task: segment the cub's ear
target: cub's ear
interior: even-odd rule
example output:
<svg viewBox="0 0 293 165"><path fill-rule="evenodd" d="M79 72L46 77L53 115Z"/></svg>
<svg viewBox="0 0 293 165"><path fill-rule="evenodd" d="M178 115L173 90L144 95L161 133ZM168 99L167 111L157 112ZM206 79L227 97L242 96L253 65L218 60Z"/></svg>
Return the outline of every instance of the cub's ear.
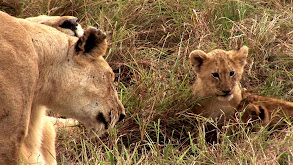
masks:
<svg viewBox="0 0 293 165"><path fill-rule="evenodd" d="M200 50L195 50L191 52L189 56L189 58L194 69L196 73L199 73L201 69L201 67L204 62L204 61L208 59L208 56L204 51Z"/></svg>
<svg viewBox="0 0 293 165"><path fill-rule="evenodd" d="M107 46L106 34L104 33L100 30L93 27L89 27L84 33L84 35L80 37L76 44L75 48L77 53L80 54L95 56L104 56L106 52L107 48L108 44Z"/></svg>
<svg viewBox="0 0 293 165"><path fill-rule="evenodd" d="M240 67L244 67L245 66L247 62L246 61L248 54L248 47L246 46L242 46L236 53L234 57L234 59L238 61L238 63L242 66Z"/></svg>

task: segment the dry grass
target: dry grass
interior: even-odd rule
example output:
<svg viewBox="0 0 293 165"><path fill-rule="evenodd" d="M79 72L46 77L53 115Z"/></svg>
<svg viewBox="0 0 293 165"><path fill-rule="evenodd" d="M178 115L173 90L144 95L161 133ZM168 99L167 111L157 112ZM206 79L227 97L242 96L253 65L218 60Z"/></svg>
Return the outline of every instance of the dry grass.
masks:
<svg viewBox="0 0 293 165"><path fill-rule="evenodd" d="M195 76L191 71L188 59L188 53L195 49L209 51L216 48L229 49L237 48L242 45L246 45L250 48L249 63L242 81L242 85L258 94L276 97L293 102L293 2L289 0L248 1L230 0L218 0L214 1L172 0L168 1L158 0L105 0L101 1L87 0L35 0L9 1L0 1L0 9L18 17L36 16L41 14L58 15L73 15L79 18L84 27L89 25L98 27L107 32L111 44L106 58L117 75L117 84L123 103L127 108L127 118L109 133L109 137L89 141L81 130L72 136L62 132L58 136L57 143L58 163L64 164L202 164L292 164L292 155L293 131L289 122L289 128L272 132L263 127L260 132L253 133L241 123L229 127L238 128L231 132L228 127L217 138L222 142L211 146L206 143L203 135L205 131L203 125L207 120L193 114L189 110L194 103L190 98L190 85L194 80Z"/></svg>

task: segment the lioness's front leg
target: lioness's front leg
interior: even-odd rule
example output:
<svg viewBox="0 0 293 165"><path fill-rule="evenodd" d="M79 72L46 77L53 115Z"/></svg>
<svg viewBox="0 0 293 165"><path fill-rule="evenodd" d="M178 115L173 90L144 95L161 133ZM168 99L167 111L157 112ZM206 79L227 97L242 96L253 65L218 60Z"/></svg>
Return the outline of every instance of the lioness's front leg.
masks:
<svg viewBox="0 0 293 165"><path fill-rule="evenodd" d="M44 119L45 121L43 129L43 136L41 148L41 151L44 157L46 164L47 165L53 165L57 164L56 161L55 143L55 139L56 135L55 129L51 120L51 117L47 116L45 116Z"/></svg>

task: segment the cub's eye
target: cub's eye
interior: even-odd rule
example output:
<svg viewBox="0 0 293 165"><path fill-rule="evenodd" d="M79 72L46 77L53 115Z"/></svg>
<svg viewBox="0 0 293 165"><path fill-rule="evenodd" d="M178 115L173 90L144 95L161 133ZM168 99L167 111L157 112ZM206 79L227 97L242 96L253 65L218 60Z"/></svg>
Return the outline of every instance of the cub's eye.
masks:
<svg viewBox="0 0 293 165"><path fill-rule="evenodd" d="M219 74L217 73L212 73L212 76L216 78L219 78Z"/></svg>
<svg viewBox="0 0 293 165"><path fill-rule="evenodd" d="M231 77L235 75L235 73L236 72L232 71L229 73L230 77Z"/></svg>

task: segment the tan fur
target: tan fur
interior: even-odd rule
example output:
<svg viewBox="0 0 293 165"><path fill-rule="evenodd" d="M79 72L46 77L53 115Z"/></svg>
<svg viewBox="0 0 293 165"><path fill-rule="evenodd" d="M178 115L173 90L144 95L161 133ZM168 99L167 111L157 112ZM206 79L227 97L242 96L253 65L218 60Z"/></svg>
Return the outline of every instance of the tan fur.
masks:
<svg viewBox="0 0 293 165"><path fill-rule="evenodd" d="M237 106L240 102L242 98L241 93L240 82L245 64L248 52L248 48L244 46L238 50L227 51L219 49L214 50L208 53L206 53L200 50L195 50L191 52L189 57L194 70L197 76L196 80L192 87L194 98L198 103L195 108L195 112L209 118L212 118L221 122L231 118L233 115Z"/></svg>
<svg viewBox="0 0 293 165"><path fill-rule="evenodd" d="M277 124L282 120L280 119L285 119L287 118L292 119L293 115L293 102L290 102L274 98L262 96L260 96L246 92L243 92L243 99L237 108L239 112L243 112L241 119L244 123L245 122L256 120L259 120L262 126L263 125L264 126L268 124L273 125Z"/></svg>
<svg viewBox="0 0 293 165"><path fill-rule="evenodd" d="M57 164L56 160L55 143L55 138L56 136L55 129L51 120L48 116L44 115L46 108L44 107L36 107L43 113L39 113L39 111L33 111L37 113L36 114L31 116L34 117L30 119L29 131L28 136L26 136L24 141L22 144L22 156L26 159L28 159L24 162L33 162L36 160L41 163L41 162L45 162L46 165L55 165Z"/></svg>
<svg viewBox="0 0 293 165"><path fill-rule="evenodd" d="M72 119L65 119L48 116L45 116L44 119L45 123L44 124L43 131L43 135L41 147L41 152L44 158L45 162L46 165L53 165L57 164L56 161L55 143L56 131L60 130L61 129L65 130L69 133L72 134L78 132L78 128L80 128L75 126L79 124L76 120Z"/></svg>
<svg viewBox="0 0 293 165"><path fill-rule="evenodd" d="M101 134L108 128L113 127L118 120L120 116L126 113L112 85L114 79L112 70L102 56L105 54L107 48L106 37L104 33L94 28L88 28L83 36L79 38L68 36L51 27L12 17L0 11L0 17L2 22L0 40L1 40L0 51L1 58L0 65L1 92L0 97L0 121L3 126L0 130L0 164L16 164L25 163L44 164L46 160L44 158L45 153L41 153L41 142L47 139L54 139L53 134L49 133L52 137L42 137L44 131L52 131L52 129L43 129L43 125L46 124L45 113L45 109L48 108L59 114L74 118L83 123L90 130L95 130L97 134ZM43 144L44 150L51 147Z"/></svg>
<svg viewBox="0 0 293 165"><path fill-rule="evenodd" d="M66 119L53 117L48 117L48 119L53 125L53 126L57 131L61 129L61 130L65 130L70 134L74 134L72 133L78 132L80 127L79 128L80 123L76 120L69 118Z"/></svg>
<svg viewBox="0 0 293 165"><path fill-rule="evenodd" d="M45 121L43 129L43 135L41 147L41 152L43 156L46 163L46 165L52 165L57 164L56 161L55 143L56 133L55 129L51 120L51 117L47 116L45 116Z"/></svg>

